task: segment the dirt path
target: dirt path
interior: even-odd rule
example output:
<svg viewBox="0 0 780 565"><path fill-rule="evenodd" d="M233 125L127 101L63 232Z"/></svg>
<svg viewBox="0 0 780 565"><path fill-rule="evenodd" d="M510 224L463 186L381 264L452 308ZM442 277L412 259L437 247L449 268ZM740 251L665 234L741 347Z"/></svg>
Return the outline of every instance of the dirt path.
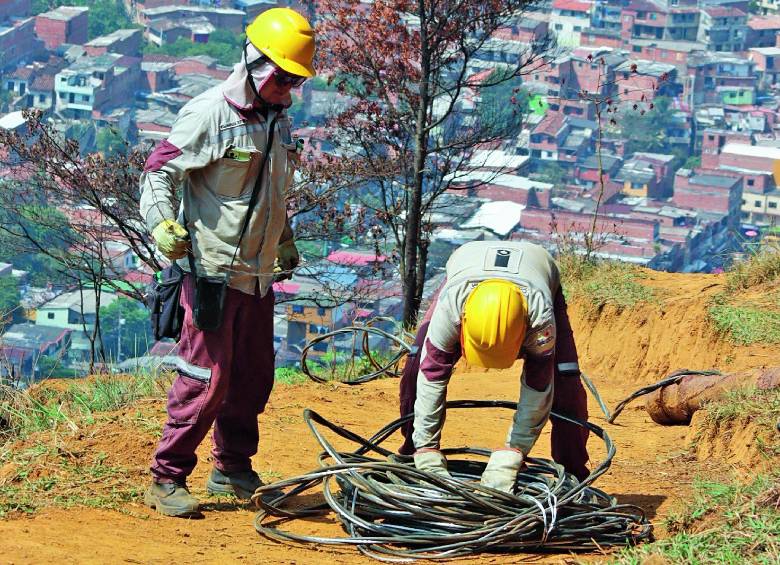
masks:
<svg viewBox="0 0 780 565"><path fill-rule="evenodd" d="M287 547L258 537L252 525L254 511L206 497L203 486L208 468L208 444L200 449L200 462L191 481L193 493L207 503L203 520L180 520L160 517L140 504L128 505L123 512L84 508L44 510L35 515L0 521L1 563L29 564L53 561L60 563L241 563L332 564L374 563L350 548ZM261 416L261 452L254 464L270 480L310 471L315 465L318 446L301 419L305 406L360 433L369 434L397 416L397 380L385 380L360 387L304 385L277 386L267 413ZM596 485L617 497L619 501L642 505L656 524L689 490L692 477L703 468L684 457L686 428L655 426L638 406L623 413L619 426L607 426L619 450L611 470ZM146 480L145 468L155 440L154 434L117 426L78 440L84 449L103 451L130 470L142 486ZM511 416L509 411L471 410L451 413L445 429L444 444L498 446L502 441ZM450 399L517 399L517 369L496 373L468 373L455 376L451 386ZM595 379L609 407L637 388L635 383L619 383ZM312 520L296 524L297 531L320 534L337 534L341 531L331 520ZM524 559L516 556L494 556L470 560L481 563L518 563ZM142 404L142 409L160 421L164 418L162 402ZM548 428L534 451L535 456L549 457ZM605 452L599 440L591 439L590 446L593 460L601 458ZM590 406L593 422L604 426L604 420L594 402ZM565 562L567 555L544 558L545 562ZM541 559L529 556L536 563Z"/></svg>

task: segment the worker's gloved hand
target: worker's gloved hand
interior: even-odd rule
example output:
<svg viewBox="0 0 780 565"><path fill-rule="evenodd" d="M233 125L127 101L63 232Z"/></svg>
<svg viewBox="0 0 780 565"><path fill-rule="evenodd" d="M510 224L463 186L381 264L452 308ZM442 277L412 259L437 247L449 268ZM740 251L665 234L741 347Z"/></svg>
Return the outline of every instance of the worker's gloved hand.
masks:
<svg viewBox="0 0 780 565"><path fill-rule="evenodd" d="M445 458L441 451L434 449L424 449L416 451L413 457L416 469L421 471L430 473L447 478L452 478L447 469L447 463Z"/></svg>
<svg viewBox="0 0 780 565"><path fill-rule="evenodd" d="M275 280L279 281L291 278L293 269L298 266L300 259L298 251L293 239L290 239L278 245L276 262L274 271L275 273Z"/></svg>
<svg viewBox="0 0 780 565"><path fill-rule="evenodd" d="M523 456L521 452L513 449L501 449L493 452L483 473L480 481L482 485L488 487L505 492L511 493L515 484L516 476L522 465L523 461Z"/></svg>
<svg viewBox="0 0 780 565"><path fill-rule="evenodd" d="M186 255L189 238L187 230L175 220L166 219L159 223L152 231L152 235L156 245L160 252L170 260L180 259Z"/></svg>

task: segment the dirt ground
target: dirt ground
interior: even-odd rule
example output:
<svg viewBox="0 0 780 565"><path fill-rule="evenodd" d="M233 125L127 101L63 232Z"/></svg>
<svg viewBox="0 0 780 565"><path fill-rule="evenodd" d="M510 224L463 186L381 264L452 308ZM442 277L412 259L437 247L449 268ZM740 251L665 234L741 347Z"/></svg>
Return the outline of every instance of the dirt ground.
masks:
<svg viewBox="0 0 780 565"><path fill-rule="evenodd" d="M332 564L374 563L351 548L315 547L289 547L259 537L253 527L254 510L206 496L204 482L209 469L207 441L199 451L200 462L191 480L192 492L205 503L203 520L166 519L136 502L116 511L86 508L46 509L31 516L19 515L0 521L1 562L10 564L65 563L239 563ZM572 312L585 368L610 408L642 385L657 381L669 371L683 367L694 369L719 367L728 370L766 364L772 349L762 347L734 349L701 325L705 310L701 299L722 289L722 277L679 276L653 273L647 283L669 290L685 286L662 305L647 305L622 314L609 306L595 314L586 314L573 303ZM261 451L253 463L267 482L303 473L315 468L318 445L302 420L303 408L312 408L324 416L365 436L397 417L397 380L384 380L357 387L342 385L278 385L261 423ZM622 414L617 425L607 425L596 403L590 399L591 421L606 428L618 447L611 470L595 484L621 501L643 507L655 525L657 537L665 536L660 520L689 494L694 476L725 467L716 460L698 461L687 448L688 427L662 427L652 422L637 402ZM104 422L66 441L72 453L106 452L111 463L125 467L142 487L148 479L146 468L157 438L155 433L115 423ZM512 416L508 411L468 410L452 412L445 428L444 445L499 446ZM500 372L458 372L450 387L449 399L517 399L518 368ZM471 558L476 563L571 562L572 556L511 556ZM297 522L295 531L337 536L342 530L329 518ZM159 401L141 403L138 409L160 423L164 418L164 405ZM549 426L532 454L549 458ZM592 460L600 461L606 451L598 438L592 438L589 444ZM395 447L401 442L398 435L388 442ZM587 559L596 561L601 555L589 555Z"/></svg>

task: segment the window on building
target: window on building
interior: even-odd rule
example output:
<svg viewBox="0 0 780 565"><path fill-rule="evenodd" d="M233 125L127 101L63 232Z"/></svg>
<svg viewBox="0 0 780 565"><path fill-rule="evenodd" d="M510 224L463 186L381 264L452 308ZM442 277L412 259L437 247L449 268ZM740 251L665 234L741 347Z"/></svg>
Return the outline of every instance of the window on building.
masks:
<svg viewBox="0 0 780 565"><path fill-rule="evenodd" d="M747 181L747 185L750 186L754 186L755 182L755 180L753 179L748 179Z"/></svg>
<svg viewBox="0 0 780 565"><path fill-rule="evenodd" d="M641 53L642 49L642 47L638 45L635 45L631 47L634 52Z"/></svg>
<svg viewBox="0 0 780 565"><path fill-rule="evenodd" d="M6 89L10 91L12 91L14 88L14 84L12 81L8 81L10 82L7 82Z"/></svg>
<svg viewBox="0 0 780 565"><path fill-rule="evenodd" d="M82 94L81 97L82 101L86 102L90 102L91 101L91 97L90 95Z"/></svg>
<svg viewBox="0 0 780 565"><path fill-rule="evenodd" d="M767 207L773 209L777 209L778 207L778 202L776 201L769 201Z"/></svg>
<svg viewBox="0 0 780 565"><path fill-rule="evenodd" d="M304 313L304 306L300 305L293 305L292 307L292 311L293 313L302 314Z"/></svg>
<svg viewBox="0 0 780 565"><path fill-rule="evenodd" d="M743 206L747 205L747 201L744 199L742 199L742 206Z"/></svg>
<svg viewBox="0 0 780 565"><path fill-rule="evenodd" d="M760 200L755 200L754 203L754 207L757 208L762 208L762 201Z"/></svg>
<svg viewBox="0 0 780 565"><path fill-rule="evenodd" d="M582 31L582 27L580 26L574 26L573 31L576 32L580 32Z"/></svg>
<svg viewBox="0 0 780 565"><path fill-rule="evenodd" d="M45 94L41 94L40 96L39 94L38 101L41 103L47 102L46 101L47 96Z"/></svg>
<svg viewBox="0 0 780 565"><path fill-rule="evenodd" d="M324 316L326 312L326 309L321 307L318 307L317 312L319 316Z"/></svg>
<svg viewBox="0 0 780 565"><path fill-rule="evenodd" d="M563 29L563 25L559 23L558 23L554 25L555 29L555 30L560 31Z"/></svg>
<svg viewBox="0 0 780 565"><path fill-rule="evenodd" d="M51 312L48 312L47 315L47 319L52 320L55 318L55 313Z"/></svg>

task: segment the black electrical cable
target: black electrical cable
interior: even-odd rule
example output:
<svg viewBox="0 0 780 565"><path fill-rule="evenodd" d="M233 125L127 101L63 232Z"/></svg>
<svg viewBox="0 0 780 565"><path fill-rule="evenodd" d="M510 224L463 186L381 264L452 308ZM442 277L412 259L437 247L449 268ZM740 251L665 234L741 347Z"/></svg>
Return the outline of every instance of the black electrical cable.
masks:
<svg viewBox="0 0 780 565"><path fill-rule="evenodd" d="M393 334L380 328L374 327L374 324L385 321L395 322L388 318L375 318L362 325L346 326L333 331L322 334L309 341L301 352L301 371L314 381L320 383L325 383L331 380L320 376L314 373L309 366L308 361L309 352L318 344L342 335L354 334L353 340L358 334L362 334L362 352L375 370L355 376L342 382L353 385L363 384L382 376L399 377L398 364L412 349L403 338L410 338L409 333L403 332L401 336ZM387 362L381 363L375 359L369 346L369 339L370 335L380 336L394 343L399 349ZM354 359L354 346L353 348L353 361Z"/></svg>
<svg viewBox="0 0 780 565"><path fill-rule="evenodd" d="M625 408L628 404L637 398L669 385L679 383L684 377L695 375L721 375L722 373L715 370L700 371L694 370L682 369L672 373L663 379L653 384L642 388L633 393L625 399L617 404L611 416L608 416L608 423L612 424L618 416Z"/></svg>
<svg viewBox="0 0 780 565"><path fill-rule="evenodd" d="M545 459L529 458L517 478L515 494L505 493L481 486L478 482L491 450L476 448L444 449L452 479L423 472L401 462L412 460L398 455L380 445L413 416L409 415L389 423L368 439L333 423L311 410L305 410L304 419L324 451L319 456L320 468L310 473L261 487L251 499L260 509L255 518L256 531L265 537L282 542L352 545L368 556L384 561L405 562L417 559L441 559L467 556L482 552L530 550L539 551L590 551L605 547L630 545L651 539L652 528L640 507L622 504L591 484L608 469L615 454L615 447L606 432L596 425L555 414L558 418L586 427L605 442L607 453L605 460L582 482L565 472L560 465ZM281 525L290 520L334 513L347 533L344 537L307 536L282 530ZM498 408L516 410L516 403L505 401L481 401L461 400L447 402L446 409ZM321 486L325 500L323 504L292 509L297 495ZM358 446L352 451L337 451L324 436L319 425Z"/></svg>

